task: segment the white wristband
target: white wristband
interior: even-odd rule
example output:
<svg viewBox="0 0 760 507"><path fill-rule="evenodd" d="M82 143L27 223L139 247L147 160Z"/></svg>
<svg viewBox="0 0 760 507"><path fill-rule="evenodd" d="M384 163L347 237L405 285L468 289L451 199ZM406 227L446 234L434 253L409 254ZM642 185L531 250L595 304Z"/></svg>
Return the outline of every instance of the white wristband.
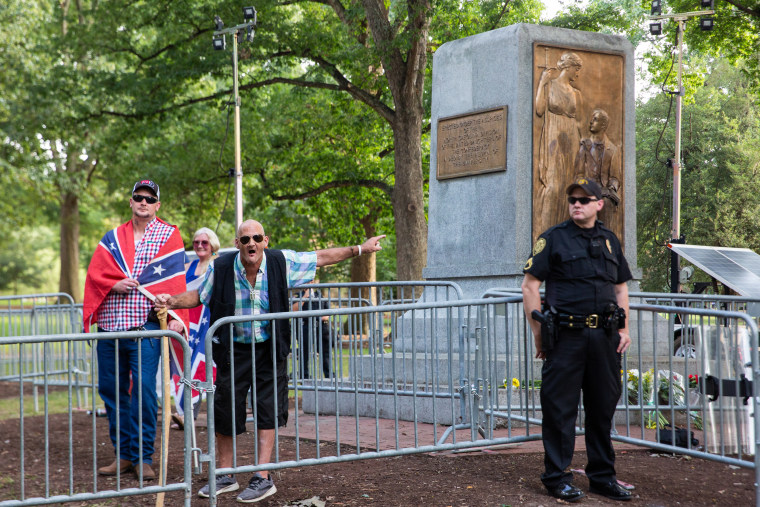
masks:
<svg viewBox="0 0 760 507"><path fill-rule="evenodd" d="M362 254L362 250L361 245L357 245L358 251L358 252L357 256L361 256Z"/></svg>

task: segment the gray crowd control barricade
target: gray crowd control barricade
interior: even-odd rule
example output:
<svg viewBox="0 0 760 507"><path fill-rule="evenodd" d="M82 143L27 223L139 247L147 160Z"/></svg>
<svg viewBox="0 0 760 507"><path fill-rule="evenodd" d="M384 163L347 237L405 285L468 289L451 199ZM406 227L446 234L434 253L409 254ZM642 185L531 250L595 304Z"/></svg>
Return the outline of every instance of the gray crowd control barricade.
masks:
<svg viewBox="0 0 760 507"><path fill-rule="evenodd" d="M760 505L759 422L755 415L760 398L757 383L760 373L758 358L758 330L752 309L756 302L747 298L709 295L701 296L681 294L631 293L629 327L632 343L621 363L622 395L615 415L613 440L662 451L683 454L755 470L755 504ZM483 365L496 369L487 376L486 385L498 385L502 376L504 393L492 392L482 407L486 423L493 418L501 420L482 425L488 428L506 424L540 424L541 416L539 393L541 361L534 359L533 341L524 316L518 289L493 289L484 295L488 297L512 296L513 309L506 312L516 318L510 327L518 333L524 333L524 350L514 349L505 363L489 342L481 342L480 351L489 356ZM576 428L578 435L583 433L585 416L581 402Z"/></svg>
<svg viewBox="0 0 760 507"><path fill-rule="evenodd" d="M17 398L14 414L2 414L7 421L9 416L18 420L18 430L4 434L3 439L11 442L3 454L19 462L18 475L7 477L0 501L0 507L38 505L90 501L150 494L181 492L185 506L190 506L191 490L191 455L192 447L190 425L184 425L184 456L168 454L171 463L181 461L184 471L181 481L159 486L160 481L146 482L141 472L118 473L115 477L98 476L98 469L123 456L120 444L111 445L107 419L99 417L103 404L97 393L97 371L88 377L88 398L81 400L83 408L75 406L74 392L82 380L77 378L77 360L83 360L97 368L110 368L118 373L120 357L117 353L113 364L97 364L96 343L113 339L116 350L128 340L139 348L149 346L147 339L165 336L181 345L184 357L184 382L190 382L190 350L186 341L176 333L169 331L132 331L134 332L42 334L0 337L0 347L12 353L8 361L15 361L15 377L0 381L0 390ZM26 380L33 372L43 400L40 411L31 406L28 399L31 388ZM155 445L153 468L158 476L162 444L169 436L158 422L156 432L160 436ZM119 393L120 382L130 382L131 388L142 385L142 375L130 378L115 376L115 390ZM167 416L171 413L171 399L163 400L159 394L159 405L164 407L163 414ZM145 443L140 435L139 460L134 469L142 470L142 450ZM168 505L178 505L180 501L175 493ZM142 407L139 403L138 413L139 427L143 420ZM185 405L190 405L190 389L185 391ZM39 351L39 364L28 359ZM117 436L121 430L119 418L115 417ZM143 391L137 390L138 403L142 401ZM116 413L122 408L121 401L116 400ZM61 486L61 477L65 477L66 487ZM169 478L178 476L174 472Z"/></svg>
<svg viewBox="0 0 760 507"><path fill-rule="evenodd" d="M404 337L406 341L396 343L395 353L411 353L411 340L415 334L426 333L422 326L441 323L442 318L436 319L434 315L410 314L394 311L389 311L379 314L383 317L372 326L372 319L377 315L368 313L336 314L320 317L298 317L291 321L294 349L299 368L293 377L300 381L347 376L347 363L338 359L348 356L369 356L370 352L381 355L393 348L392 337ZM402 303L451 301L462 299L462 292L458 285L451 282L366 282L368 283L311 284L290 290L291 309L295 311L340 308L379 306L390 306ZM415 342L416 350L429 354L432 340L419 340ZM389 374L384 370L390 366L386 362L379 365L381 378L389 378ZM367 364L360 361L355 367L362 370ZM365 379L370 373L361 371L360 375ZM458 348L458 340L453 346ZM403 369L408 364L400 364Z"/></svg>
<svg viewBox="0 0 760 507"><path fill-rule="evenodd" d="M760 468L758 464L758 421L755 415L758 403L757 382L760 377L758 366L758 330L754 318L746 313L685 306L663 306L656 304L631 304L633 345L623 361L623 394L617 417L624 422L625 431L616 436L618 440L644 445L656 449L677 452L753 469L756 476L756 499L760 501ZM673 336L675 315L683 319L691 346L688 353L679 353ZM683 429L679 436L675 427Z"/></svg>
<svg viewBox="0 0 760 507"><path fill-rule="evenodd" d="M539 437L525 432L525 428L493 428L488 435L478 420L481 401L485 395L484 363L476 348L480 339L498 343L499 350L524 349L512 341L523 339L506 325L506 314L512 301L508 297L486 300L462 300L401 303L268 314L261 316L238 316L221 319L210 328L206 337L206 356L212 354L212 338L222 326L233 326L259 320L271 320L273 333L286 322L325 317L346 321L352 316L360 316L368 323L367 344L350 343L357 335L342 336L349 346L334 349L332 375L307 379L299 378L298 354L291 354L287 360L290 414L287 426L274 430L275 447L269 463L262 462L258 439L248 437L245 449L241 448L242 435L232 439L233 467L217 468L213 458L217 456L215 413L219 390L209 394L208 415L208 451L200 460L209 463L209 476L270 470L435 451L469 448L518 442ZM257 433L258 408L255 402L251 404L252 416L247 418L246 432ZM210 481L211 505L216 503L215 481ZM250 383L256 385L255 373L250 371ZM324 447L326 442L334 443L335 447ZM233 434L242 430L235 424ZM255 353L252 346L245 354ZM294 335L292 347L298 346ZM279 388L283 379L275 382Z"/></svg>
<svg viewBox="0 0 760 507"><path fill-rule="evenodd" d="M299 379L313 379L333 375L328 366L339 368L341 363L328 364L331 350L328 345L338 349L358 347L357 355L372 345L381 355L384 348L390 348L391 344L383 340L380 334L385 330L385 337L391 336L386 330L400 325L410 326L415 323L394 312L387 312L386 317L397 319L392 322L386 318L384 325L373 330L375 335L370 338L370 322L365 314L334 315L318 322L312 317L307 320L300 318L291 322L299 361L304 367L297 372ZM402 282L375 282L312 284L290 289L290 306L292 310L385 306L403 303L447 301L463 299L461 288L453 282Z"/></svg>
<svg viewBox="0 0 760 507"><path fill-rule="evenodd" d="M19 362L12 347L0 346L0 381L21 379L32 385L35 408L39 409L39 386L43 375L47 375L48 385L67 385L66 376L71 372L74 376L76 407L82 407L82 400L87 397L86 388L91 371L85 344L80 342L72 345L73 350L66 350L58 344L50 344L43 349L42 344L30 346L23 365ZM63 293L46 293L11 296L0 296L0 337L30 336L64 334L81 332L82 327L81 305L76 304L70 295ZM47 371L42 369L43 361L47 366Z"/></svg>

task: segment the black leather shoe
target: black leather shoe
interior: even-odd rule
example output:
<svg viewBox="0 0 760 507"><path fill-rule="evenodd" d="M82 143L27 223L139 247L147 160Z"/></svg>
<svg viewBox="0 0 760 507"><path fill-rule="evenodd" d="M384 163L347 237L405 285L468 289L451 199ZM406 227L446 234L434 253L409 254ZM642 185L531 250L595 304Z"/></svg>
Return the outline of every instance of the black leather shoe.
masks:
<svg viewBox="0 0 760 507"><path fill-rule="evenodd" d="M618 484L617 481L612 481L603 485L595 484L591 484L589 489L591 493L598 494L613 500L622 501L629 501L632 497L631 492L627 490Z"/></svg>
<svg viewBox="0 0 760 507"><path fill-rule="evenodd" d="M579 500L585 496L584 492L578 488L570 484L561 484L557 486L547 489L550 495L556 498L569 502L574 502Z"/></svg>

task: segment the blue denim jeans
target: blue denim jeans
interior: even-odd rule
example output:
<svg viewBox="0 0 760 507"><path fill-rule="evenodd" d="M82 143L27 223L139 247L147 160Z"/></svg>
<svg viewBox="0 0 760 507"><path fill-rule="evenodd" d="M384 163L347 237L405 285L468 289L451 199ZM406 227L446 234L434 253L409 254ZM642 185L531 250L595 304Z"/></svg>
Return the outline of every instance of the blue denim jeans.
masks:
<svg viewBox="0 0 760 507"><path fill-rule="evenodd" d="M156 377L161 354L160 338L145 338L141 340L124 339L116 340L98 340L97 346L98 368L98 391L105 405L109 424L110 437L118 458L125 459L137 464L141 453L144 463L151 464L156 434L157 408ZM146 330L160 329L157 323L147 322L144 326ZM119 439L117 447L117 411L119 415ZM140 401L138 395L142 392L142 414L140 414ZM142 453L140 451L140 435L142 435ZM118 386L117 381L117 349L118 351ZM139 364L140 354L142 358ZM142 432L138 431L142 426Z"/></svg>

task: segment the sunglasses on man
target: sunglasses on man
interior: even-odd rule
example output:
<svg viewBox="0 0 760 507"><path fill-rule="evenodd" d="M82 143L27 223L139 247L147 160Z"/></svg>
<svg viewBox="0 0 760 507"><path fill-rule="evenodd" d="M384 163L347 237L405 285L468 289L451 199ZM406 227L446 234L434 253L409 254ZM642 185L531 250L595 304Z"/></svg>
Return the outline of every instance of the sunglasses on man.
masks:
<svg viewBox="0 0 760 507"><path fill-rule="evenodd" d="M254 234L256 235L248 236L242 236L238 238L241 244L246 245L252 240L257 243L261 243L264 239L264 235L260 234Z"/></svg>
<svg viewBox="0 0 760 507"><path fill-rule="evenodd" d="M587 197L577 197L569 196L567 199L570 204L572 205L578 202L582 205L586 205L590 203L591 202L595 202L600 200L598 199Z"/></svg>
<svg viewBox="0 0 760 507"><path fill-rule="evenodd" d="M138 203L145 201L149 204L154 204L158 202L158 198L151 196L147 196L138 194L134 194L132 197L133 200Z"/></svg>

